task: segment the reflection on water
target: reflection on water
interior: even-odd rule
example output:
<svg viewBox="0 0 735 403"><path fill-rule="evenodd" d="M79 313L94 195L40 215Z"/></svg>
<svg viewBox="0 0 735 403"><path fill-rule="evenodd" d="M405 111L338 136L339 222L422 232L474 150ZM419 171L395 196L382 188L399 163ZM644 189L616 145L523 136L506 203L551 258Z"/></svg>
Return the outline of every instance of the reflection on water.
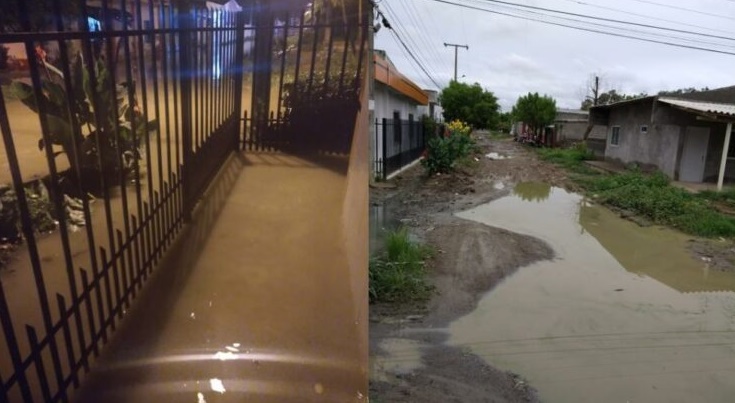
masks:
<svg viewBox="0 0 735 403"><path fill-rule="evenodd" d="M371 205L369 212L369 249L371 256L381 250L387 232L400 228L400 220L394 216L392 208L387 204L383 204L379 205Z"/></svg>
<svg viewBox="0 0 735 403"><path fill-rule="evenodd" d="M548 199L551 192L551 187L549 184L537 182L523 182L516 185L513 190L513 194L517 196L522 200L527 201L533 201L540 202Z"/></svg>
<svg viewBox="0 0 735 403"><path fill-rule="evenodd" d="M707 263L694 259L687 250L686 244L690 237L678 232L656 227L641 227L630 221L621 219L614 213L602 207L585 204L580 208L580 225L592 236L630 272L649 276L681 292L714 291L735 291L735 275L710 269Z"/></svg>
<svg viewBox="0 0 735 403"><path fill-rule="evenodd" d="M551 187L547 199L540 204L537 197L509 196L459 214L463 218L533 236L547 242L555 252L555 259L536 263L521 269L483 297L475 311L452 323L449 330L451 345L464 346L494 365L520 374L539 390L542 400L550 402L641 402L682 401L731 402L735 387L735 295L732 291L735 274L707 272L705 264L690 257L685 250L686 237L676 232L654 227L642 228L619 218L606 209L588 204L581 196Z"/></svg>

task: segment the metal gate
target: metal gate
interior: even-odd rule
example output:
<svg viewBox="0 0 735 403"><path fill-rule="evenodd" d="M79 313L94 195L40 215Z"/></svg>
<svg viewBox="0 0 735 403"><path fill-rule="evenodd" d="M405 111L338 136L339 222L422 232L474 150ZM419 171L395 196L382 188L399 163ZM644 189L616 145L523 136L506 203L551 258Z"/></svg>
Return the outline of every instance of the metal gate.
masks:
<svg viewBox="0 0 735 403"><path fill-rule="evenodd" d="M0 128L7 168L0 169L0 182L10 182L11 186L0 186L0 222L2 248L18 248L17 256L28 256L30 264L21 257L6 264L9 268L0 279L0 402L66 401L80 382L177 234L210 180L231 152L238 150L243 79L242 65L245 31L242 13L191 0L184 9L153 0L106 1L54 0L35 2L11 0L4 2L0 31L2 92L0 96Z"/></svg>

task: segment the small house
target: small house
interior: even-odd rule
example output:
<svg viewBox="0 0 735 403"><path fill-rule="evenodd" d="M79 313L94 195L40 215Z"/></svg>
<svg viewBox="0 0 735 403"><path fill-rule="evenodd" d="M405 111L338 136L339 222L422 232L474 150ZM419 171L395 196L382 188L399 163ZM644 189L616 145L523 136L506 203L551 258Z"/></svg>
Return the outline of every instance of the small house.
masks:
<svg viewBox="0 0 735 403"><path fill-rule="evenodd" d="M674 96L651 96L590 108L589 123L606 127L606 138L605 159L626 164L633 163L658 169L675 181L700 183L705 182L722 184L735 182L735 141L731 141L732 125L735 120L735 86Z"/></svg>

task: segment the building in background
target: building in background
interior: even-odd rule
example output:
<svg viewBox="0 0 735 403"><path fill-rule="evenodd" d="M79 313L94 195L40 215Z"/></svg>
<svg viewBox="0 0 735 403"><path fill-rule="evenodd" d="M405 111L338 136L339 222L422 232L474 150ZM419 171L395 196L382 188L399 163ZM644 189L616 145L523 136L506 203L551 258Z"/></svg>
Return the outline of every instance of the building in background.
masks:
<svg viewBox="0 0 735 403"><path fill-rule="evenodd" d="M374 89L373 94L374 102L375 130L371 140L371 154L373 158L373 172L375 177L385 179L419 160L425 148L425 135L421 117L424 109L430 107L430 99L428 94L421 88L398 71L383 50L374 50Z"/></svg>

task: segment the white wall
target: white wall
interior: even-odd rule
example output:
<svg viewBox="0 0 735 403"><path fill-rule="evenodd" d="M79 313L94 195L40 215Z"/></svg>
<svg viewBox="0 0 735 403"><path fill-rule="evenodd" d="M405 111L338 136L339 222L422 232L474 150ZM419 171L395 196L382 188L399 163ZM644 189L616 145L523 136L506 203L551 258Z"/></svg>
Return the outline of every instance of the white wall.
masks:
<svg viewBox="0 0 735 403"><path fill-rule="evenodd" d="M394 111L399 111L402 120L408 120L409 114L413 114L415 121L419 119L421 114L419 112L417 103L402 95L401 95L390 89L384 83L376 82L374 94L375 104L375 117L379 122L384 118L389 119L393 118Z"/></svg>
<svg viewBox="0 0 735 403"><path fill-rule="evenodd" d="M419 121L421 115L420 106L414 101L392 90L382 82L374 81L374 115L375 119L371 122L374 131L376 128L375 123L376 121L382 124L382 119L385 118L392 122L394 111L399 111L401 116L401 120L408 121L409 114L413 114L415 121ZM382 127L378 127L370 141L373 146L371 149L371 161L383 158L382 153L383 148L382 139Z"/></svg>

